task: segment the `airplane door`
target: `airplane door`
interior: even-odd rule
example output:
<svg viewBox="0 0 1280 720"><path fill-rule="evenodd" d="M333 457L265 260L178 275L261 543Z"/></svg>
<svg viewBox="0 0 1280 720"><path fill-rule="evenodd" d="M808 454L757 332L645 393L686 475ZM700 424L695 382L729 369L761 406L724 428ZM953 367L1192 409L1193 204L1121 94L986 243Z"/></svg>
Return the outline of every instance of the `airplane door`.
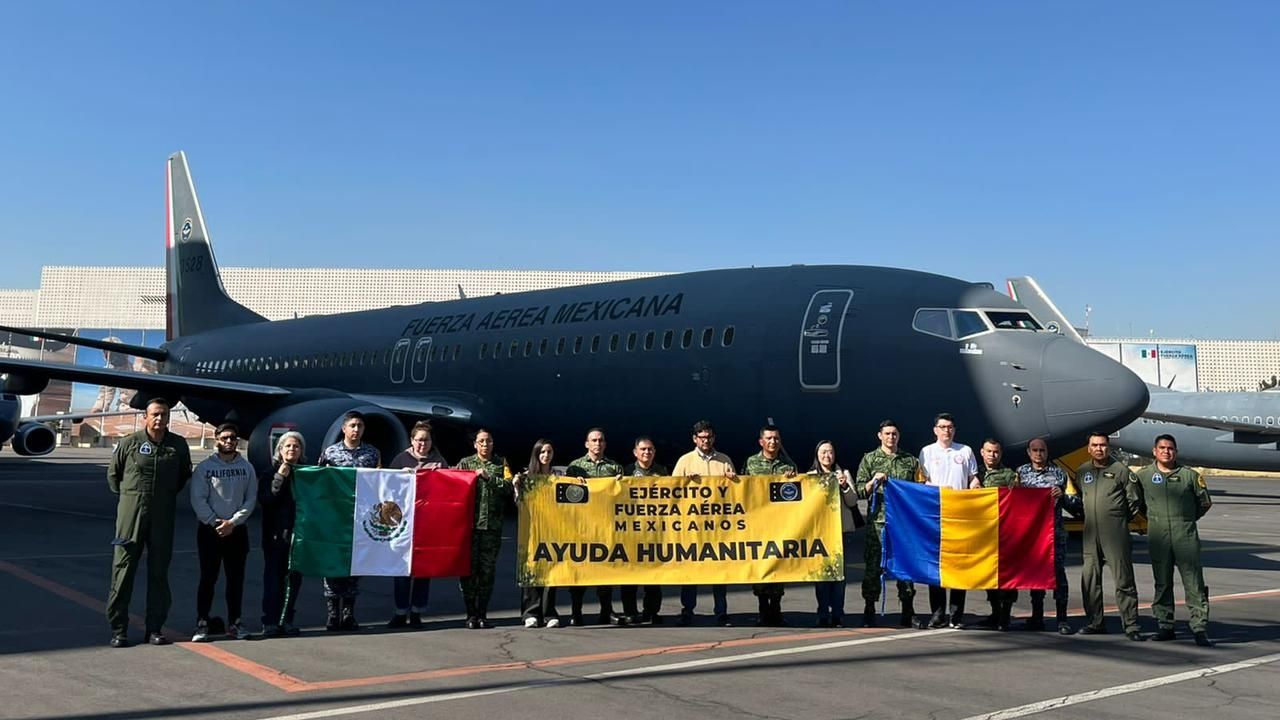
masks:
<svg viewBox="0 0 1280 720"><path fill-rule="evenodd" d="M393 348L389 370L391 382L397 384L403 383L405 377L409 352L410 340L406 338L399 339Z"/></svg>
<svg viewBox="0 0 1280 720"><path fill-rule="evenodd" d="M421 338L415 346L411 364L412 372L412 381L415 383L421 383L426 380L427 372L427 364L429 352L431 344L431 338Z"/></svg>
<svg viewBox="0 0 1280 720"><path fill-rule="evenodd" d="M799 377L801 388L806 391L829 392L838 390L841 380L841 342L845 316L854 294L851 289L831 289L815 292L810 300L803 319L799 342Z"/></svg>

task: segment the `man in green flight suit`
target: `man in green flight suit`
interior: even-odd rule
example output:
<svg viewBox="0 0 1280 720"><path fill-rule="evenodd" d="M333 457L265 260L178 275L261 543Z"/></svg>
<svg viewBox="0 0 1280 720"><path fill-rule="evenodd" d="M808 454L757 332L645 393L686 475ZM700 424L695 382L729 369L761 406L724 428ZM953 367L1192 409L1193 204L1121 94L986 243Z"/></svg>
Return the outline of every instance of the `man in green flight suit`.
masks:
<svg viewBox="0 0 1280 720"><path fill-rule="evenodd" d="M1207 634L1208 612L1208 593L1204 578L1197 522L1211 507L1212 502L1203 478L1193 468L1178 465L1176 441L1172 435L1162 434L1156 438L1153 450L1155 462L1138 470L1135 474L1141 492L1140 507L1148 518L1148 542L1155 587L1152 609L1159 627L1155 640L1166 641L1175 639L1174 616L1173 569L1177 568L1181 576L1194 639L1197 645L1208 647L1213 645Z"/></svg>
<svg viewBox="0 0 1280 720"><path fill-rule="evenodd" d="M494 626L487 620L487 609L493 590L496 565L500 553L505 500L513 495L512 473L505 460L494 452L494 438L488 430L482 428L476 431L474 438L475 454L462 459L457 465L457 469L477 471L475 501L475 522L473 530L471 554L471 575L459 579L467 613L466 628L471 629L488 629Z"/></svg>
<svg viewBox="0 0 1280 720"><path fill-rule="evenodd" d="M637 586L620 586L620 591L624 616L635 622L658 624L663 624L663 619L660 613L663 594L662 585L644 585L643 606L636 614ZM633 444L633 454L635 461L624 468L624 476L629 478L670 476L670 470L663 464L656 462L656 446L650 437L642 435L637 437Z"/></svg>
<svg viewBox="0 0 1280 720"><path fill-rule="evenodd" d="M1088 438L1088 452L1091 459L1076 470L1076 479L1081 495L1084 515L1082 592L1086 615L1086 625L1080 629L1079 634L1102 634L1106 632L1103 609L1102 565L1111 565L1117 604L1124 626L1126 636L1133 641L1146 640L1139 630L1137 594L1132 562L1132 546L1128 523L1139 513L1139 486L1126 465L1109 457L1109 437L1106 433L1094 432Z"/></svg>
<svg viewBox="0 0 1280 720"><path fill-rule="evenodd" d="M988 437L983 443L980 452L983 465L979 472L983 488L998 487L1016 487L1018 483L1018 476L1016 471L1003 465L1002 444L997 440ZM993 613L981 625L1001 631L1007 631L1010 627L1012 607L1019 594L1016 590L987 589L987 598Z"/></svg>
<svg viewBox="0 0 1280 720"><path fill-rule="evenodd" d="M585 455L571 462L566 469L566 476L578 478L612 477L620 478L624 471L623 466L606 457L607 442L602 428L594 427L588 431L584 445L587 451ZM600 609L598 619L599 624L628 625L636 618L626 614L616 616L613 612L611 586L601 586L596 588ZM586 590L584 586L570 587L571 609L570 625L583 626L582 606Z"/></svg>
<svg viewBox="0 0 1280 720"><path fill-rule="evenodd" d="M876 625L877 607L881 591L881 547L884 531L884 485L890 479L911 482L918 482L918 458L899 449L900 431L896 422L887 418L880 423L877 435L881 445L864 455L858 465L854 483L859 499L870 499L868 514L868 531L865 535L864 548L864 570L862 584L862 595L864 599L864 625L868 627ZM898 580L897 587L901 608L900 626L912 627L914 615L913 601L915 594L914 583Z"/></svg>
<svg viewBox="0 0 1280 720"><path fill-rule="evenodd" d="M184 439L168 431L170 412L169 402L155 398L146 405L145 428L120 440L108 465L107 479L110 490L118 496L111 582L105 613L112 632L110 647L128 647L129 606L136 572L144 547L148 553L145 640L154 645L169 644L162 631L171 603L168 574L172 551L177 495L193 474L189 447Z"/></svg>
<svg viewBox="0 0 1280 720"><path fill-rule="evenodd" d="M741 475L781 475L792 479L797 473L796 465L783 453L780 430L772 424L766 424L759 432L758 441L761 451L747 458L743 466ZM786 625L782 615L781 600L786 591L783 583L758 583L753 586L753 592L758 597L759 616L756 624L764 626L779 626Z"/></svg>

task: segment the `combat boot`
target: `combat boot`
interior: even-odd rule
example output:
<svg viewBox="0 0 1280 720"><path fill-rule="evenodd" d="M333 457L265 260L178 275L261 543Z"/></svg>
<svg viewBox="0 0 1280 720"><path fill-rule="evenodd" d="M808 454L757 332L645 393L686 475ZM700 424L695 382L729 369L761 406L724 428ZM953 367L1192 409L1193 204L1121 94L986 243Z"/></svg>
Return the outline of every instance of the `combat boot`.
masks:
<svg viewBox="0 0 1280 720"><path fill-rule="evenodd" d="M913 600L909 599L905 599L901 601L901 617L899 625L905 628L909 628L913 626L914 618Z"/></svg>
<svg viewBox="0 0 1280 720"><path fill-rule="evenodd" d="M863 622L864 627L874 627L877 623L877 614L875 604L873 601L866 601L864 609ZM904 619L905 617L905 610L904 608Z"/></svg>
<svg viewBox="0 0 1280 720"><path fill-rule="evenodd" d="M1031 601L1032 607L1032 614L1025 627L1027 631L1041 631L1045 630L1044 615L1044 597L1032 597Z"/></svg>
<svg viewBox="0 0 1280 720"><path fill-rule="evenodd" d="M355 617L355 597L342 599L341 607L340 626L342 630L351 631L358 631L360 628Z"/></svg>
<svg viewBox="0 0 1280 720"><path fill-rule="evenodd" d="M340 600L336 597L328 597L326 600L327 613L325 629L328 631L337 631L340 627Z"/></svg>

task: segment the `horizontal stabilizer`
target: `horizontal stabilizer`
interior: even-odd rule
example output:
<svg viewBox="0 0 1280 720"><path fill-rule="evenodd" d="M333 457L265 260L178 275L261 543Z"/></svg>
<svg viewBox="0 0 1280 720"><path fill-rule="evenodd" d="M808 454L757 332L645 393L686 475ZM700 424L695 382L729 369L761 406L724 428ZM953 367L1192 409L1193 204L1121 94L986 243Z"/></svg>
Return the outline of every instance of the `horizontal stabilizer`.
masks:
<svg viewBox="0 0 1280 720"><path fill-rule="evenodd" d="M97 340L38 329L12 327L0 325L0 333L10 333L45 339L55 340L69 344L125 354L164 362L168 357L168 352L164 349L103 340Z"/></svg>
<svg viewBox="0 0 1280 720"><path fill-rule="evenodd" d="M0 373L103 385L114 387L149 391L167 397L191 396L196 397L223 397L227 395L239 396L243 398L278 398L290 395L291 391L283 387L203 378L194 378L174 375L145 373L23 360L0 358Z"/></svg>

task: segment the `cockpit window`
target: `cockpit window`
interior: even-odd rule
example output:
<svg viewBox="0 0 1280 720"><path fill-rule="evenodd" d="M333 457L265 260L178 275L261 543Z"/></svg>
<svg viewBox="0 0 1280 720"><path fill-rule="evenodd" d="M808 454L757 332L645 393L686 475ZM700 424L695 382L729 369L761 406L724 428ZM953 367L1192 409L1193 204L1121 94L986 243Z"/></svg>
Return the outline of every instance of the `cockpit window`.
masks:
<svg viewBox="0 0 1280 720"><path fill-rule="evenodd" d="M1030 330L1034 331L1042 329L1030 313L1019 311L997 311L989 310L984 312L992 324L996 329Z"/></svg>
<svg viewBox="0 0 1280 720"><path fill-rule="evenodd" d="M918 309L913 320L913 328L920 332L945 338L952 338L951 326L947 310L943 309Z"/></svg>
<svg viewBox="0 0 1280 720"><path fill-rule="evenodd" d="M969 310L958 310L953 312L957 334L957 338L962 339L985 332L989 329L978 312Z"/></svg>

